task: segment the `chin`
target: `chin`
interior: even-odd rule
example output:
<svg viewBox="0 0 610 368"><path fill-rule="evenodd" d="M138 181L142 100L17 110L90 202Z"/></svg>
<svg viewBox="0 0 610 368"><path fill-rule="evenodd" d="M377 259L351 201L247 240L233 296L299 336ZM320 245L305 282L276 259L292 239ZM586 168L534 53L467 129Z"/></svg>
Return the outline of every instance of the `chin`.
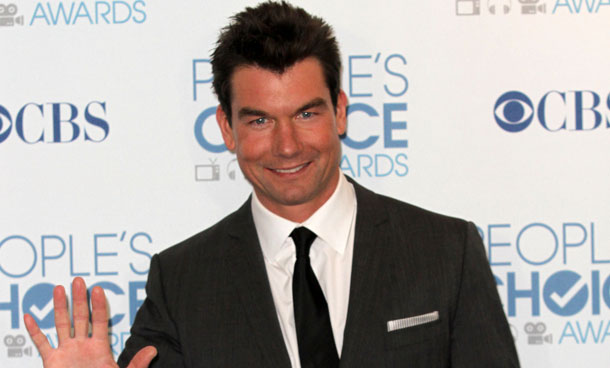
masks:
<svg viewBox="0 0 610 368"><path fill-rule="evenodd" d="M312 201L312 193L304 193L299 191L297 192L287 193L283 193L282 195L275 197L278 203L282 203L284 205L290 206L301 205Z"/></svg>

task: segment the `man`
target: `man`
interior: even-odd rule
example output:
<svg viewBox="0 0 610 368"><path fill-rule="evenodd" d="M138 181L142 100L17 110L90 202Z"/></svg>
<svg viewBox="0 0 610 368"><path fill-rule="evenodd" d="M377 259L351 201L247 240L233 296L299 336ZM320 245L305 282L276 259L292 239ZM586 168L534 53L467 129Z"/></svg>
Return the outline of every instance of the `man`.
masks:
<svg viewBox="0 0 610 368"><path fill-rule="evenodd" d="M131 335L119 360L119 366L144 367L151 361L155 367L375 367L386 366L431 367L518 367L518 359L479 235L472 224L426 211L371 192L340 174L340 135L345 134L347 98L340 88L340 57L331 28L320 19L285 3L265 3L237 14L220 36L213 58L214 87L220 102L216 117L227 148L236 154L241 169L253 187L253 194L241 208L207 230L153 257L146 289L147 297L136 317ZM110 353L105 338L107 319L102 289L93 290L92 338L86 338L87 314L84 281L76 279L73 286L75 337L71 338L63 288L56 289L56 320L60 347L53 351L28 315L25 323L48 368L54 359L74 362L87 348L108 365Z"/></svg>

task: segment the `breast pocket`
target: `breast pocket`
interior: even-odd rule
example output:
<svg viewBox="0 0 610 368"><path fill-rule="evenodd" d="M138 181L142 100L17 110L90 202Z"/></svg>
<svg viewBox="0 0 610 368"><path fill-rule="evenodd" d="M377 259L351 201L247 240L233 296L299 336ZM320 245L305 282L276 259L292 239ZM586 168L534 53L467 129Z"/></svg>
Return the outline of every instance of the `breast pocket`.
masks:
<svg viewBox="0 0 610 368"><path fill-rule="evenodd" d="M397 329L386 333L385 338L385 349L386 354L385 365L386 368L411 367L442 368L448 366L448 349L449 345L446 325L441 318L437 320L409 327Z"/></svg>
<svg viewBox="0 0 610 368"><path fill-rule="evenodd" d="M417 317L411 317L400 320L392 321L388 323L388 331L385 336L385 343L386 349L395 349L404 346L429 342L436 340L442 340L443 330L442 320L436 312L435 318L424 318L424 320L418 320Z"/></svg>

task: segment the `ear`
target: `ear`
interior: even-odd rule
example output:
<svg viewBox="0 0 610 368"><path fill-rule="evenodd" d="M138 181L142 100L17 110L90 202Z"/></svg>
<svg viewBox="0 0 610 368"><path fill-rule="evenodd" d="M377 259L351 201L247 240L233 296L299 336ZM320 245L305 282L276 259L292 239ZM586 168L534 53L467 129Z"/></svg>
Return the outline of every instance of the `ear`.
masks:
<svg viewBox="0 0 610 368"><path fill-rule="evenodd" d="M234 152L235 148L235 140L233 134L233 130L229 122L228 117L220 105L218 105L216 111L216 119L222 135L225 144L229 151Z"/></svg>
<svg viewBox="0 0 610 368"><path fill-rule="evenodd" d="M347 113L346 109L347 109L348 100L345 92L341 89L338 96L337 100L336 115L336 124L338 135L342 135L345 134L347 125Z"/></svg>

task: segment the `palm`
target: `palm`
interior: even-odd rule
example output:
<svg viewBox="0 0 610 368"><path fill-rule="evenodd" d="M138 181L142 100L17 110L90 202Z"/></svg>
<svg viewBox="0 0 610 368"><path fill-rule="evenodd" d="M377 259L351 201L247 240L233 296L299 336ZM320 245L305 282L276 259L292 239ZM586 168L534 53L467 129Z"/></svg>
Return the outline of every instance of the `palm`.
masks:
<svg viewBox="0 0 610 368"><path fill-rule="evenodd" d="M119 366L114 361L109 348L108 340L103 341L93 338L83 338L85 339L72 338L64 343L56 349L55 349L48 356L44 363L45 368L56 367L67 367L108 368L114 368Z"/></svg>
<svg viewBox="0 0 610 368"><path fill-rule="evenodd" d="M55 287L53 296L55 316L55 322L59 344L57 348L53 349L45 336L40 330L33 318L29 315L24 316L26 327L43 360L44 368L113 368L118 367L113 358L108 337L108 315L105 296L102 289L98 287L94 288L91 294L92 311L91 320L91 336L89 336L89 311L86 293L86 286L82 278L76 278L73 283L72 292L74 328L74 337L71 333L71 325L67 307L65 290L61 286ZM128 368L143 368L147 367L156 354L156 349L150 346L142 349L134 357Z"/></svg>

